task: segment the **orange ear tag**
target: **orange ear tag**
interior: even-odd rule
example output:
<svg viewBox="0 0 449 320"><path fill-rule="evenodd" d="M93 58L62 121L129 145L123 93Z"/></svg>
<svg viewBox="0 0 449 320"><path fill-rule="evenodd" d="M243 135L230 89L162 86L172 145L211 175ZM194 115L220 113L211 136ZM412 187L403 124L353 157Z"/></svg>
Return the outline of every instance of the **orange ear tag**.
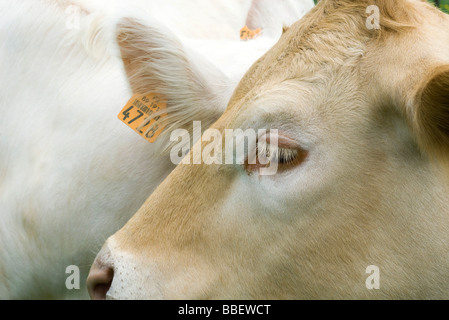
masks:
<svg viewBox="0 0 449 320"><path fill-rule="evenodd" d="M118 116L119 119L145 139L151 143L155 142L159 135L161 134L165 127L162 126L157 122L162 118L168 114L163 114L154 118L146 124L142 126L145 120L155 112L166 109L166 101L159 95L151 93L143 95L139 94L134 95L127 103ZM150 128L150 131L146 131Z"/></svg>
<svg viewBox="0 0 449 320"><path fill-rule="evenodd" d="M260 35L260 34L262 30L261 28L255 29L257 30L253 30L249 29L246 25L240 30L240 40L246 41L249 40L253 39Z"/></svg>

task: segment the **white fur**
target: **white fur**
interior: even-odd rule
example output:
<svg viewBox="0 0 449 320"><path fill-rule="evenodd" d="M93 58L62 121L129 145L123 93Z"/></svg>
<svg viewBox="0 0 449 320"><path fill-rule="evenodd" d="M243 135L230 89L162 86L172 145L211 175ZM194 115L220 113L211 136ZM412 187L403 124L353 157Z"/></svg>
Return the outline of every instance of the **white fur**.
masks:
<svg viewBox="0 0 449 320"><path fill-rule="evenodd" d="M178 1L154 0L129 2L115 1L65 1L23 0L0 3L0 159L0 299L87 297L84 284L90 264L104 240L122 226L173 168L168 155L160 155L164 140L149 144L117 119L117 115L132 94L115 39L115 25L121 17L139 17L151 24L153 17L178 36L189 54L191 65L215 66L229 77L215 79L213 70L198 70L213 89L215 83L226 83L224 90L214 90L210 100L204 100L205 106L224 110L227 100L238 80L252 62L267 50L278 39L266 36L250 43L238 42L238 31L244 24L251 5L251 1L210 1L202 0ZM65 286L65 268L71 264L81 268L81 290L68 291ZM67 5L82 5L79 28L67 29ZM299 1L310 5L311 1Z"/></svg>

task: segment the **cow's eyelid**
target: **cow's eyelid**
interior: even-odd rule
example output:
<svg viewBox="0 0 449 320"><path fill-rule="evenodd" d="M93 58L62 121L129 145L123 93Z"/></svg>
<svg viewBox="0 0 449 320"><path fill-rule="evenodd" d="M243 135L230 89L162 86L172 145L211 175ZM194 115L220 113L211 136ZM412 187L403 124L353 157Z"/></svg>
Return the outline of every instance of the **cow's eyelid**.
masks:
<svg viewBox="0 0 449 320"><path fill-rule="evenodd" d="M277 161L278 165L289 165L294 164L297 158L301 154L302 150L294 147L290 148L286 147L275 146L268 144L264 148L265 152L264 156L273 161Z"/></svg>
<svg viewBox="0 0 449 320"><path fill-rule="evenodd" d="M293 162L295 160L299 153L299 151L298 149L294 149L278 148L278 163L281 164L289 164Z"/></svg>
<svg viewBox="0 0 449 320"><path fill-rule="evenodd" d="M304 150L297 146L288 147L283 145L284 146L275 146L268 143L259 141L256 150L257 158L250 162L248 157L245 162L244 166L246 171L249 173L255 172L259 170L259 168L270 167L273 161L277 161L277 171L281 172L295 167L303 162L307 156L308 153ZM265 160L261 163L261 159Z"/></svg>

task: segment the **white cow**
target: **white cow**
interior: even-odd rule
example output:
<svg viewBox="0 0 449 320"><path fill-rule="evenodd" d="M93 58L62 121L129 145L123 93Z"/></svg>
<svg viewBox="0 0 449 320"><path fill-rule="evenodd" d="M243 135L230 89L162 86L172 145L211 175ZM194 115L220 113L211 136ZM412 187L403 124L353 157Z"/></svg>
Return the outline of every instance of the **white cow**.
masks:
<svg viewBox="0 0 449 320"><path fill-rule="evenodd" d="M212 1L200 0L179 1L153 0L129 2L113 1L71 1L29 0L13 1L0 0L0 299L31 298L66 298L87 297L84 283L91 263L104 240L123 225L174 167L167 154L161 153L167 142L169 129L153 144L148 143L118 120L117 115L133 93L144 93L156 90L167 97L168 108L176 128L198 119L206 126L216 120L224 109L235 86L248 67L277 41L284 23L294 21L313 5L312 0L284 1L281 6L272 1L228 0ZM257 40L246 42L238 41L239 29L246 24L262 26L264 34ZM79 266L81 290L67 290L66 279L77 272L66 274L66 268L72 265ZM279 8L272 19L262 19L268 6ZM143 58L139 56L141 45L155 50Z"/></svg>

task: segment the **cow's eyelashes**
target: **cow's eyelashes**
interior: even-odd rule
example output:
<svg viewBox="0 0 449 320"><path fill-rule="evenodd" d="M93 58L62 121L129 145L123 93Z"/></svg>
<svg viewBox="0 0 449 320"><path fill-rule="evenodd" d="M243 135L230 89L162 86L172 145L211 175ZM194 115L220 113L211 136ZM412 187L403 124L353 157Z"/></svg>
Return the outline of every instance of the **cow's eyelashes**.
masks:
<svg viewBox="0 0 449 320"><path fill-rule="evenodd" d="M288 165L294 163L298 156L300 152L300 150L294 149L290 149L278 148L278 163L284 165Z"/></svg>
<svg viewBox="0 0 449 320"><path fill-rule="evenodd" d="M249 173L258 172L262 168L269 168L274 169L276 173L288 170L301 164L306 159L308 152L296 146L293 147L274 145L260 140L257 144L256 150L248 156L245 162L245 170Z"/></svg>

